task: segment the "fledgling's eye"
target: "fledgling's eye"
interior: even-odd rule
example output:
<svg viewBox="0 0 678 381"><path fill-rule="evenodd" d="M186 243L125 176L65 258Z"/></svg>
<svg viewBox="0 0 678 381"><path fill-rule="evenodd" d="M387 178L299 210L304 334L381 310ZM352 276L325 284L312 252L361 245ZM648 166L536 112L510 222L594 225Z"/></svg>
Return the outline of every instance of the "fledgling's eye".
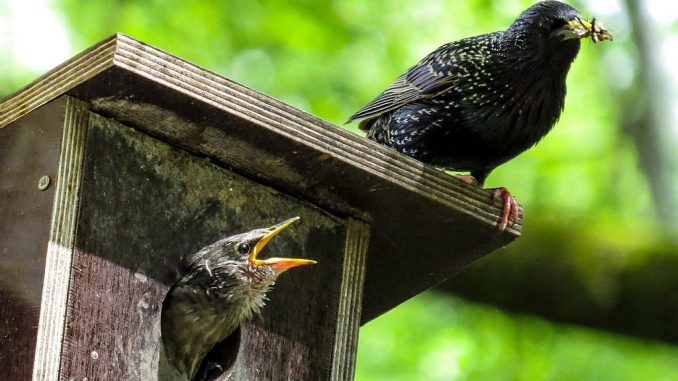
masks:
<svg viewBox="0 0 678 381"><path fill-rule="evenodd" d="M241 243L237 248L238 252L241 254L245 255L249 254L249 253L251 249L250 245L247 243Z"/></svg>

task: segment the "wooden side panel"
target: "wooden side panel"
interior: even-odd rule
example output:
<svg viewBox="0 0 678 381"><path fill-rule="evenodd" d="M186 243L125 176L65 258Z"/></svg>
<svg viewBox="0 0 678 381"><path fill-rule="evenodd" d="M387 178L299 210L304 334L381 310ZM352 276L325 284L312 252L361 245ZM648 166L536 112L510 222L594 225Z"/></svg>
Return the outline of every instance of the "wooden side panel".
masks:
<svg viewBox="0 0 678 381"><path fill-rule="evenodd" d="M349 219L346 247L343 268L341 292L339 302L338 333L335 342L331 380L336 381L352 380L354 376L358 341L358 333L360 325L362 308L362 301L366 269L366 259L369 242L370 226L364 222L354 219Z"/></svg>
<svg viewBox="0 0 678 381"><path fill-rule="evenodd" d="M316 266L291 270L279 279L261 316L244 326L232 342L226 372L220 379L277 380L316 380L330 378L347 229L346 221L234 174L204 159L189 154L111 120L91 113L83 173L83 189L73 265L61 379L83 379L166 380L172 378L172 372L165 360L161 344L160 317L163 297L176 279L181 258L218 239L254 228L268 226L293 216L300 216L302 221L284 232L267 246L265 255L305 257L319 260Z"/></svg>
<svg viewBox="0 0 678 381"><path fill-rule="evenodd" d="M57 100L38 109L18 120L0 129L0 380L30 380L32 372L42 293L45 260L50 232L50 219L56 185L65 104L63 100ZM46 174L51 180L49 187L42 191L38 188L39 179Z"/></svg>
<svg viewBox="0 0 678 381"><path fill-rule="evenodd" d="M69 282L75 234L81 171L87 127L88 110L86 104L74 98L65 97L66 106L63 121L63 133L59 160L58 175L50 224L49 242L45 259L44 281L36 346L33 379L50 381L58 378L62 344L64 337L66 306L69 290Z"/></svg>

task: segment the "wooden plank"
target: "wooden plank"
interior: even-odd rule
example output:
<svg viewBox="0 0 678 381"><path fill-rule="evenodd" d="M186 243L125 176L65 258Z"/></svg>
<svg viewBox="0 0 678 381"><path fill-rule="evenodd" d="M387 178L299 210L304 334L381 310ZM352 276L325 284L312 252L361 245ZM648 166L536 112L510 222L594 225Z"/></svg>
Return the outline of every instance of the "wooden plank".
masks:
<svg viewBox="0 0 678 381"><path fill-rule="evenodd" d="M56 183L54 205L52 209L50 233L45 263L45 271L36 348L33 380L54 380L59 378L59 366L61 359L62 341L64 337L66 306L68 297L71 272L71 261L73 253L80 188L81 173L87 124L88 110L87 105L73 98L66 98L63 122L63 134L59 159L58 177Z"/></svg>
<svg viewBox="0 0 678 381"><path fill-rule="evenodd" d="M56 186L65 106L65 101L61 99L48 104L22 119L11 124L0 130L0 380L25 380L31 378L33 367L43 285L45 260L50 234L50 216L52 211ZM39 178L49 175L51 182L45 190L39 190Z"/></svg>
<svg viewBox="0 0 678 381"><path fill-rule="evenodd" d="M341 289L338 302L338 322L337 333L334 346L331 380L336 381L352 380L354 376L362 305L362 298L370 229L369 225L359 220L349 219L346 248L343 265Z"/></svg>
<svg viewBox="0 0 678 381"><path fill-rule="evenodd" d="M288 217L301 216L301 222L274 239L264 252L266 256L310 257L319 261L317 266L290 270L279 279L261 316L244 325L234 339L215 352L216 360L225 364L226 372L221 379L316 380L329 378L337 332L342 275L347 229L346 221L270 188L255 183L211 163L109 119L91 113L83 168L82 197L74 257L61 376L66 379L168 380L175 376L163 356L160 322L162 299L180 272L181 258L218 239L255 228L268 226ZM349 251L357 256L356 248Z"/></svg>
<svg viewBox="0 0 678 381"><path fill-rule="evenodd" d="M45 74L18 91L7 96L0 103L0 129L50 101L60 96L77 85L95 76L105 70L113 66L112 58L117 45L116 38L109 38L95 45L79 54Z"/></svg>
<svg viewBox="0 0 678 381"><path fill-rule="evenodd" d="M64 75L47 86L38 82L0 103L0 110L29 110L53 94L53 88L65 89L67 93L89 102L95 110L253 179L342 216L352 216L368 222L372 227L370 254L367 269L362 322L368 321L417 293L446 279L476 258L507 244L520 234L521 220L501 235L495 231L502 205L500 200L493 200L486 192L464 184L442 172L392 151L278 101L125 36L115 35L63 66ZM96 63L96 74L87 70L92 63Z"/></svg>

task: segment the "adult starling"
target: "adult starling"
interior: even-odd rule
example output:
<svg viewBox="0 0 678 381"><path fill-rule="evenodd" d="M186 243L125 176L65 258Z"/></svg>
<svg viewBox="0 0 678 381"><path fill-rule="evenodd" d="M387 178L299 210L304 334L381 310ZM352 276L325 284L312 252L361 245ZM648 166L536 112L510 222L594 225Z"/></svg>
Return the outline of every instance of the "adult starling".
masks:
<svg viewBox="0 0 678 381"><path fill-rule="evenodd" d="M187 270L183 276L170 290L163 304L161 321L164 346L168 361L188 380L193 380L205 356L215 345L230 335L240 324L259 312L266 302L266 294L271 288L279 275L290 268L302 265L315 264L314 260L283 258L258 259L258 256L271 239L300 218L296 217L268 228L258 229L219 240L187 258Z"/></svg>
<svg viewBox="0 0 678 381"><path fill-rule="evenodd" d="M590 37L593 42L613 39L611 35L597 19L587 21L577 10L566 4L555 1L542 1L528 8L506 30L464 39L441 46L403 74L382 93L351 117L348 122L364 118L360 125L370 139L424 162L448 170L470 172L471 176L459 176L462 180L482 186L492 170L534 145L550 131L563 109L566 90L566 75L580 48L580 39ZM517 202L505 188L488 189L496 197L504 197L504 207L498 229L505 230L510 217L515 223L518 213Z"/></svg>

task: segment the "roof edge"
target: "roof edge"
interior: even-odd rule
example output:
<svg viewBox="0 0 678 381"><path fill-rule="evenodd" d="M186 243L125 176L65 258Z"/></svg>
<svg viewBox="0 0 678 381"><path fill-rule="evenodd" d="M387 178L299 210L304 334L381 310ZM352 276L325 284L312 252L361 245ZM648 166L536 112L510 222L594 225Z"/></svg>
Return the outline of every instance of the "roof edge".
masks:
<svg viewBox="0 0 678 381"><path fill-rule="evenodd" d="M0 129L41 106L66 93L76 85L93 77L116 64L114 58L120 41L130 38L120 33L116 33L92 46L44 74L25 86L1 99L0 100Z"/></svg>

